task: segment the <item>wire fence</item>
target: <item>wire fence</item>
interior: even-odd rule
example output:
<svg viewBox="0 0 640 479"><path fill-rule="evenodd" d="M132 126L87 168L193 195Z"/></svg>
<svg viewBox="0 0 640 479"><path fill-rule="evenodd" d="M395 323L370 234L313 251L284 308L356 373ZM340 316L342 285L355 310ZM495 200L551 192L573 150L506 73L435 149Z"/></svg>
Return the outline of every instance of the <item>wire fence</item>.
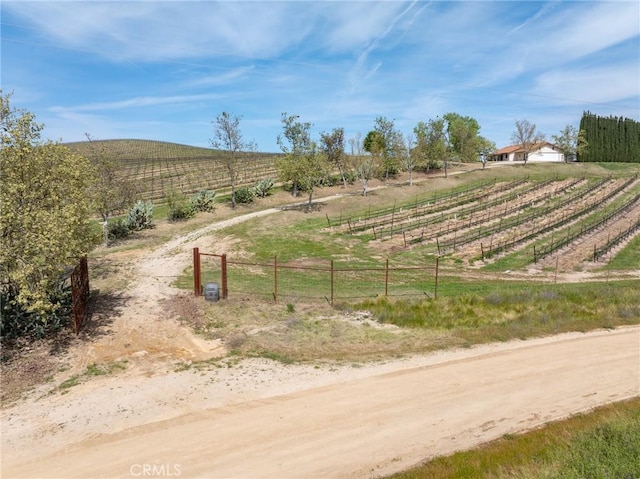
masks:
<svg viewBox="0 0 640 479"><path fill-rule="evenodd" d="M269 262L254 262L228 259L226 255L202 254L197 247L193 250L194 263L194 291L197 296L203 294L207 284L218 283L221 298L232 296L250 296L277 301L325 301L331 304L341 301L351 301L382 296L401 297L436 297L438 293L438 268L439 262L437 258L425 260L424 265L410 266L393 264L387 259L357 265L341 263L331 260L303 260L281 263L276 256Z"/></svg>

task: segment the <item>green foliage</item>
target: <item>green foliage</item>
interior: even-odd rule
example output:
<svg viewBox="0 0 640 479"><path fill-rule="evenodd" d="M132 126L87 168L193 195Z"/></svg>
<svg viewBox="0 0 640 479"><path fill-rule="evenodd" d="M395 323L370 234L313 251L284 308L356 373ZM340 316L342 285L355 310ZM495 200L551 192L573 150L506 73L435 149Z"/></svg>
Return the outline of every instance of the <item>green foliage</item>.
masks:
<svg viewBox="0 0 640 479"><path fill-rule="evenodd" d="M259 180L256 184L254 188L255 196L261 198L263 198L269 195L271 191L274 186L274 179L270 178Z"/></svg>
<svg viewBox="0 0 640 479"><path fill-rule="evenodd" d="M578 160L582 162L623 162L640 163L640 122L627 118L610 116L605 118L588 112L584 112L579 127L580 132L584 132L584 142L589 146L583 151L578 151Z"/></svg>
<svg viewBox="0 0 640 479"><path fill-rule="evenodd" d="M196 211L209 212L213 212L215 208L215 204L216 192L209 190L202 190L192 196L190 201Z"/></svg>
<svg viewBox="0 0 640 479"><path fill-rule="evenodd" d="M253 202L255 196L255 190L252 188L244 186L237 189L235 194L237 203L247 204Z"/></svg>
<svg viewBox="0 0 640 479"><path fill-rule="evenodd" d="M154 227L153 218L153 211L154 207L152 201L146 201L138 200L130 210L127 217L127 225L130 230L137 231Z"/></svg>
<svg viewBox="0 0 640 479"><path fill-rule="evenodd" d="M0 191L0 235L3 244L0 252L1 288L5 294L10 290L14 301L30 312L36 312L46 318L46 313L56 310L56 297L52 292L62 271L90 251L97 241L89 219L89 206L86 199L91 175L88 160L71 152L61 144L41 141L40 134L43 127L35 123L33 114L13 109L9 106L9 96L3 96L0 91L0 138L2 146L0 153L0 173L2 180Z"/></svg>
<svg viewBox="0 0 640 479"><path fill-rule="evenodd" d="M123 217L113 219L108 222L107 231L109 243L116 240L124 239L131 235L132 231L128 219L128 218Z"/></svg>
<svg viewBox="0 0 640 479"><path fill-rule="evenodd" d="M3 344L10 343L19 339L34 340L41 339L60 330L68 325L71 315L71 292L68 282L63 278L58 278L53 285L47 292L46 301L53 306L46 312L33 310L18 300L18 292L15 287L8 287L0 289L0 337Z"/></svg>
<svg viewBox="0 0 640 479"><path fill-rule="evenodd" d="M278 143L285 156L277 162L280 179L284 182L291 182L293 196L297 196L298 188L308 193L308 204L311 208L314 189L327 174L328 170L328 165L324 155L319 155L316 143L311 140L310 132L311 124L298 121L299 116L282 113L283 136L278 135Z"/></svg>
<svg viewBox="0 0 640 479"><path fill-rule="evenodd" d="M167 217L169 221L179 221L186 220L196 215L196 211L192 203L186 195L180 191L176 190L170 190L167 194L166 199L168 206L168 212Z"/></svg>

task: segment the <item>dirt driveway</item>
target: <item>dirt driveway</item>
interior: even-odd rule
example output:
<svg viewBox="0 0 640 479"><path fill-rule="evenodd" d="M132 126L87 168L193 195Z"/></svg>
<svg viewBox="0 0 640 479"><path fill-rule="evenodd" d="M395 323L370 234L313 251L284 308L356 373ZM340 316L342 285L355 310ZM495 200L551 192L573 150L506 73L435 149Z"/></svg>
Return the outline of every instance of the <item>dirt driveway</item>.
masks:
<svg viewBox="0 0 640 479"><path fill-rule="evenodd" d="M640 394L640 327L488 345L358 368L315 369L308 366L277 366L260 360L206 375L185 371L153 377L108 378L76 388L67 396L56 396L31 403L42 412L39 421L26 420L19 410L6 410L3 419L3 477L177 477L236 478L366 478L401 470L431 456L468 448L512 432L520 431L600 405Z"/></svg>

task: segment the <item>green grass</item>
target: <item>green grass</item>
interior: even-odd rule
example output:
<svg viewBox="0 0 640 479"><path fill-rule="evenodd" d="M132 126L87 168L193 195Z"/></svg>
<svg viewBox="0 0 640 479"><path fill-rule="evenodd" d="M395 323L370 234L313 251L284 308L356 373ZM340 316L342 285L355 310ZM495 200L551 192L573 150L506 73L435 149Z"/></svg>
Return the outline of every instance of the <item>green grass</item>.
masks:
<svg viewBox="0 0 640 479"><path fill-rule="evenodd" d="M432 330L448 330L469 344L524 338L571 331L584 331L601 328L611 328L640 322L640 281L628 281L611 285L604 283L567 284L559 285L522 285L518 288L508 288L506 283L486 285L473 292L441 294L437 300L400 301L383 298L356 303L353 308L371 311L378 321L396 325L403 328L418 328Z"/></svg>
<svg viewBox="0 0 640 479"><path fill-rule="evenodd" d="M616 254L605 267L606 270L614 271L618 270L622 271L629 270L635 270L640 269L640 235L631 240L617 255Z"/></svg>
<svg viewBox="0 0 640 479"><path fill-rule="evenodd" d="M565 420L554 422L524 434L508 434L479 448L433 459L420 466L390 476L386 479L583 479L636 478L640 476L640 397L603 407L586 414L581 414Z"/></svg>
<svg viewBox="0 0 640 479"><path fill-rule="evenodd" d="M105 376L110 375L123 370L126 369L128 361L125 359L123 360L110 362L101 364L93 363L87 366L86 370L81 374L77 374L73 375L61 383L56 389L64 393L70 388L78 385L92 377Z"/></svg>

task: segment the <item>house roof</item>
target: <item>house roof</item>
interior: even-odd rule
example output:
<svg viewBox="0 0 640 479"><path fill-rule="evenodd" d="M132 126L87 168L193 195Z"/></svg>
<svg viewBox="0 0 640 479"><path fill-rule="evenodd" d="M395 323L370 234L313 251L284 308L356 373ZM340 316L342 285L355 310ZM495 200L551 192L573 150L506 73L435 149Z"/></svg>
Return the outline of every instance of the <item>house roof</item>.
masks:
<svg viewBox="0 0 640 479"><path fill-rule="evenodd" d="M502 148L494 152L493 155L499 155L520 152L524 151L520 145L511 145ZM542 142L532 145L531 151L539 150L545 146L548 146L552 148L557 150L558 148L557 146L549 142Z"/></svg>

